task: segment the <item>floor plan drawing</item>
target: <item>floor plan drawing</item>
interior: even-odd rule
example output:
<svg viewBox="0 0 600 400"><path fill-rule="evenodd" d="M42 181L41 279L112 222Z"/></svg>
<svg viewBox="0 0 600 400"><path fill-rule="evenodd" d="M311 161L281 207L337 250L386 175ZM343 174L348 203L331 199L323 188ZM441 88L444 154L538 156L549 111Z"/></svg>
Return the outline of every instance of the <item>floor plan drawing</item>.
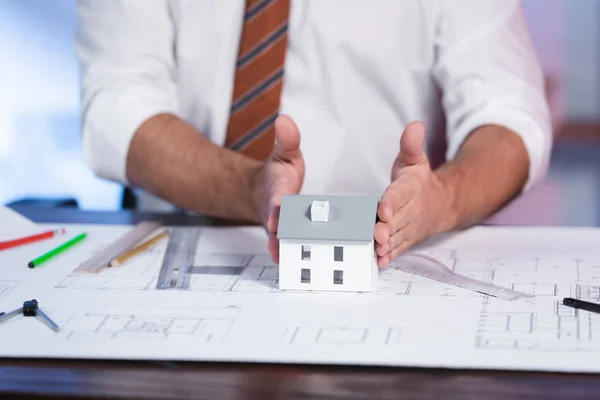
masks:
<svg viewBox="0 0 600 400"><path fill-rule="evenodd" d="M216 313L217 316L233 316L242 311L243 307L237 304L226 302L221 302L213 301L209 303L200 303L196 302L182 303L155 302L133 301L108 301L100 308L104 313L126 310L130 313L138 315L144 313L165 313L168 315L178 315L182 314L186 315L202 313L204 316L208 313Z"/></svg>
<svg viewBox="0 0 600 400"><path fill-rule="evenodd" d="M205 254L201 253L196 255L188 290L234 292L278 292L278 267L271 261L269 256L265 254L238 254L234 255L222 254Z"/></svg>
<svg viewBox="0 0 600 400"><path fill-rule="evenodd" d="M225 338L235 319L152 316L123 315L113 314L87 313L83 315L72 317L65 328L63 335L69 339L89 339L89 335L96 335L108 338L118 339L123 338L155 339L159 338L164 339L185 335L192 335L204 342L220 341Z"/></svg>
<svg viewBox="0 0 600 400"><path fill-rule="evenodd" d="M58 289L73 289L96 290L148 290L152 288L157 276L151 274L147 276L130 277L116 276L109 273L108 274L86 275L70 274L54 286Z"/></svg>
<svg viewBox="0 0 600 400"><path fill-rule="evenodd" d="M211 253L207 254L200 253L195 256L194 264L190 270L190 284L187 290L205 292L279 292L278 285L278 267L272 263L268 255L258 254L243 254L245 255ZM158 277L158 267L161 261L155 254L151 261L155 268L138 268L133 271L128 270L128 266L124 265L115 270L108 269L97 275L70 274L55 285L56 289L85 289L108 290L154 290L156 281ZM138 260L140 264L144 260Z"/></svg>
<svg viewBox="0 0 600 400"><path fill-rule="evenodd" d="M600 282L597 287L592 284L581 283L576 285L576 297L582 300L591 301L600 301Z"/></svg>
<svg viewBox="0 0 600 400"><path fill-rule="evenodd" d="M268 256L264 229L203 227L193 257L185 257L190 279L189 289L157 290L159 276L164 264L167 240L116 268L109 268L97 274L79 274L71 271L94 250L127 232L131 227L73 226L68 229L90 232L88 240L42 269L14 268L0 280L0 312L14 309L35 295L43 309L61 328L57 333L32 318L13 318L0 324L0 356L8 357L247 362L301 363L476 369L582 372L600 373L600 315L562 305L565 296L600 303L600 230L525 229L480 227L443 237L409 251L434 258L456 274L501 287L527 293L533 297L494 297L419 275L418 264L396 264L420 258L402 257L379 271L378 287L370 293L352 293L279 290L279 268ZM32 253L26 248L0 253L2 264L25 266Z"/></svg>
<svg viewBox="0 0 600 400"><path fill-rule="evenodd" d="M2 300L11 290L17 286L18 282L16 281L0 281L0 300Z"/></svg>
<svg viewBox="0 0 600 400"><path fill-rule="evenodd" d="M561 305L562 301L557 299L539 298L529 301L527 305L519 307L509 306L492 298L488 298L484 301L479 320L476 345L479 348L559 351L600 351L600 316Z"/></svg>
<svg viewBox="0 0 600 400"><path fill-rule="evenodd" d="M556 260L533 257L502 258L498 257L456 257L456 250L443 249L438 251L423 253L434 257L455 272L470 278L539 296L560 296L566 293L571 293L571 284L558 283L566 273L572 282L585 281L579 285L581 298L600 299L600 262L568 259L564 260ZM281 293L278 287L278 266L271 261L269 255L263 254L197 253L191 270L190 283L186 290L204 292L273 293ZM134 290L154 290L160 259L154 251L150 263L156 268L151 268L147 266L124 273L108 270L97 275L71 274L61 280L55 287L61 289ZM482 294L401 271L394 263L382 270L374 294L394 295L454 296L461 297L483 297ZM127 271L127 266L119 267Z"/></svg>
<svg viewBox="0 0 600 400"><path fill-rule="evenodd" d="M555 260L536 257L516 257L512 258L496 257L466 257L453 258L436 258L458 274L474 279L531 294L537 297L573 296L572 284L577 284L579 295L600 299L600 269L595 263L571 259ZM380 294L483 297L484 295L432 280L395 270L396 268L394 261L389 267L380 272Z"/></svg>
<svg viewBox="0 0 600 400"><path fill-rule="evenodd" d="M511 303L429 280L421 280L417 277L400 276L390 273L382 272L382 292L395 292L400 295L459 296L478 296L482 298L482 309L479 319L476 343L476 348L558 351L600 351L600 316L561 305L563 297L573 297L591 301L600 301L600 262L574 258L552 259L554 258L519 256L521 257L484 257L480 258L464 257L446 259L445 263L456 272L466 276L534 295L533 299Z"/></svg>
<svg viewBox="0 0 600 400"><path fill-rule="evenodd" d="M164 246L156 245L142 251L142 252L135 257L114 268L107 268L96 274L71 273L59 281L54 287L58 289L99 290L147 290L151 288L155 282L157 277L157 270L161 263L164 252ZM91 256L102 250L105 246L98 246Z"/></svg>
<svg viewBox="0 0 600 400"><path fill-rule="evenodd" d="M356 345L393 346L399 344L401 335L401 329L396 327L360 327L349 325L351 326L338 326L316 327L295 326L287 328L282 339L282 344L297 345L333 345L337 346L342 345Z"/></svg>

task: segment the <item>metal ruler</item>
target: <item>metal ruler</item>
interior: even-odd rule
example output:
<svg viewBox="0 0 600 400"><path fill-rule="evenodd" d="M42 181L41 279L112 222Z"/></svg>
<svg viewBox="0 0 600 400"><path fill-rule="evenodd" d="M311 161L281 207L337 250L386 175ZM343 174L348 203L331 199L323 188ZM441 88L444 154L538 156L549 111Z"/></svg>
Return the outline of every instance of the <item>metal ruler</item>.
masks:
<svg viewBox="0 0 600 400"><path fill-rule="evenodd" d="M394 263L395 268L405 272L426 277L441 282L506 300L515 300L529 298L533 298L534 295L520 292L515 290L494 285L454 273L452 270L442 263L435 259L424 255L416 254L405 254L397 259Z"/></svg>
<svg viewBox="0 0 600 400"><path fill-rule="evenodd" d="M201 229L192 227L178 227L172 229L169 235L169 242L163 260L156 286L157 289L185 289L189 288L191 274Z"/></svg>
<svg viewBox="0 0 600 400"><path fill-rule="evenodd" d="M139 223L124 235L107 247L83 263L72 272L79 273L91 273L96 274L109 267L109 263L125 253L154 231L161 227L160 222L145 222Z"/></svg>

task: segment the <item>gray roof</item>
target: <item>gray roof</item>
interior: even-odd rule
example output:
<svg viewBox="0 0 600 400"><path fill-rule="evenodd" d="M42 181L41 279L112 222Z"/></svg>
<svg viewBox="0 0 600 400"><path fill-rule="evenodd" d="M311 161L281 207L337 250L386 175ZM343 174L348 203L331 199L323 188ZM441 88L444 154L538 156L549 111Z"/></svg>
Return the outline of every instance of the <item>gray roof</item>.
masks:
<svg viewBox="0 0 600 400"><path fill-rule="evenodd" d="M373 239L378 203L378 198L372 197L350 196L323 196L301 195L283 195L277 235L279 239L295 239L343 241L369 241ZM310 211L313 200L323 201L328 200L330 205L329 222L311 222Z"/></svg>

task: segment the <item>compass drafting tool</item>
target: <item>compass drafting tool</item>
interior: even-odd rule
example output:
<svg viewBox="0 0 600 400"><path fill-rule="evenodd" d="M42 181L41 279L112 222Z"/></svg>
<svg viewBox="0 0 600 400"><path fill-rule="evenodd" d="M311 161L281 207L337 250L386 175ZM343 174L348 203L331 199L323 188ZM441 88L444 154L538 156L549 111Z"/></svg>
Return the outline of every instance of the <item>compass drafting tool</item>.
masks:
<svg viewBox="0 0 600 400"><path fill-rule="evenodd" d="M0 313L0 324L5 321L20 314L26 317L35 317L46 325L51 329L58 332L60 330L59 326L46 315L39 307L37 300L33 299L24 302L22 307L10 312L6 313Z"/></svg>

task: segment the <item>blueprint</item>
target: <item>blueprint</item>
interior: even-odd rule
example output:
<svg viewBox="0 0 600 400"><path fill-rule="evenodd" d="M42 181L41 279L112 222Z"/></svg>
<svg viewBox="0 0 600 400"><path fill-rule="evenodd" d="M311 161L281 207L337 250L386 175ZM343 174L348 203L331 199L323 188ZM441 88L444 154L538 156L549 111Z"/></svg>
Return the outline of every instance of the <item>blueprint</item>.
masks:
<svg viewBox="0 0 600 400"><path fill-rule="evenodd" d="M435 258L461 275L535 295L526 299L506 301L401 271L402 257L380 272L378 286L374 293L295 292L278 289L278 268L267 254L265 232L259 228L202 228L188 290L156 290L156 284L167 243L166 239L121 265L96 275L72 272L77 266L131 228L126 226L63 225L68 234L61 238L0 252L0 311L10 311L22 306L24 300L37 299L41 308L62 328L56 333L34 318L16 317L0 325L0 357L79 358L333 364L581 372L600 372L600 316L561 305L566 296L600 303L600 230L581 228L526 228L478 227L462 232L438 236L410 251ZM84 231L89 237L74 249L33 270L25 267L30 259Z"/></svg>

